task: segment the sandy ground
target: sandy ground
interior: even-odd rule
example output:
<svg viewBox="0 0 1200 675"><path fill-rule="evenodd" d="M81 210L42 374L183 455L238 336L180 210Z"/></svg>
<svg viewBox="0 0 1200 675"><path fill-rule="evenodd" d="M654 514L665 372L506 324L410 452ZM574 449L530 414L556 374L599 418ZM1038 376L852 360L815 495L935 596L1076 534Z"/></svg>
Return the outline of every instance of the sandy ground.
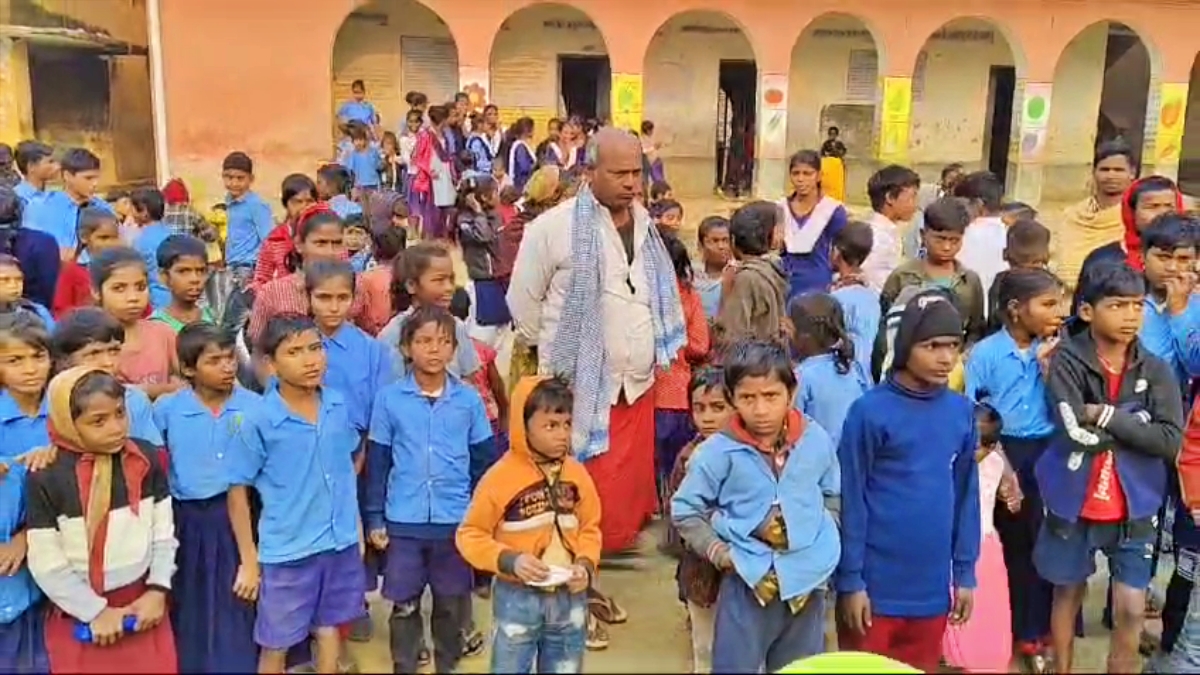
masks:
<svg viewBox="0 0 1200 675"><path fill-rule="evenodd" d="M605 566L601 574L601 588L616 597L631 616L627 624L610 627L611 645L607 650L587 653L584 671L596 673L688 672L690 665L690 644L686 626L686 611L678 600L674 576L674 561L660 554L654 547L662 525L658 523L643 534L639 555ZM1087 637L1076 641L1076 672L1104 673L1108 634L1099 623L1104 601L1104 571L1094 576L1085 614ZM377 597L372 600L372 615L375 621L376 635L372 642L352 645L351 652L362 672L390 672L391 664L387 636L387 617L390 611L389 603ZM701 218L715 214L729 215L740 203L713 197L684 199L685 225L682 237L689 247L695 248L695 229ZM465 673L486 673L488 666L487 652L463 662L460 670ZM491 623L488 602L476 600L474 611L479 628L486 632ZM1053 230L1065 205L1043 205L1042 221ZM508 340L501 340L498 366L501 373L508 374ZM851 205L850 210L855 217L869 216L869 206ZM465 271L456 255L460 284L466 281Z"/></svg>

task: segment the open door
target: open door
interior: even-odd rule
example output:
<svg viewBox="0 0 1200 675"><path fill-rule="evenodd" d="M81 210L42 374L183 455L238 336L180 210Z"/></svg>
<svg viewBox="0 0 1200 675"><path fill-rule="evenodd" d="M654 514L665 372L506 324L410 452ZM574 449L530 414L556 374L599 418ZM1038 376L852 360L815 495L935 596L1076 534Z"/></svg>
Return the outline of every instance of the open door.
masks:
<svg viewBox="0 0 1200 675"><path fill-rule="evenodd" d="M114 165L116 178L121 184L138 183L155 184L157 175L156 170L155 144L146 140L154 138L153 110L148 57L142 55L120 55L109 57L110 92L109 103L109 121L114 147Z"/></svg>
<svg viewBox="0 0 1200 675"><path fill-rule="evenodd" d="M1009 154L1016 81L1015 68L1011 66L992 66L990 70L988 115L985 131L988 170L997 176L1003 184L1007 184L1006 180L1009 163Z"/></svg>

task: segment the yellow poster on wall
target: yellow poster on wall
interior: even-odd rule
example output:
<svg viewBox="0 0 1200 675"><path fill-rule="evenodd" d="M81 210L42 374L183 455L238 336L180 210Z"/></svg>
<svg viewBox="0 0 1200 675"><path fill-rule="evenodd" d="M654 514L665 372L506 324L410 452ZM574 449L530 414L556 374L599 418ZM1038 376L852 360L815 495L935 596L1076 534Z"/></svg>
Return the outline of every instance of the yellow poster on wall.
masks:
<svg viewBox="0 0 1200 675"><path fill-rule="evenodd" d="M629 130L640 131L643 109L643 80L641 74L621 73L614 73L612 85L612 124L616 127Z"/></svg>
<svg viewBox="0 0 1200 675"><path fill-rule="evenodd" d="M535 144L539 143L547 137L547 126L550 119L556 118L556 110L545 108L515 108L500 106L499 113L501 125L505 128L509 128L518 118L527 117L532 118L534 129L533 140Z"/></svg>
<svg viewBox="0 0 1200 675"><path fill-rule="evenodd" d="M907 158L912 106L912 79L907 77L885 77L883 83L883 106L879 147L879 159L890 162L901 163Z"/></svg>
<svg viewBox="0 0 1200 675"><path fill-rule="evenodd" d="M1155 139L1155 151L1156 163L1171 163L1180 161L1189 87L1188 83L1162 83L1159 115Z"/></svg>

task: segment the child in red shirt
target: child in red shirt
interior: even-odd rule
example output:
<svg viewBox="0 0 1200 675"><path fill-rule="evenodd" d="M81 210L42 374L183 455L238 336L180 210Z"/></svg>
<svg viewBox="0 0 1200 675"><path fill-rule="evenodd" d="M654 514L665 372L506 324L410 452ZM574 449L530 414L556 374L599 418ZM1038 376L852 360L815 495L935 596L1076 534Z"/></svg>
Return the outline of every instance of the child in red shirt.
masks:
<svg viewBox="0 0 1200 675"><path fill-rule="evenodd" d="M86 264L88 260L105 250L121 245L120 233L116 217L111 213L101 209L88 207L81 210L78 218L77 237L79 243L73 259L62 264L51 310L56 320L60 319L67 313L75 308L94 305L91 281ZM82 257L85 263L80 263Z"/></svg>

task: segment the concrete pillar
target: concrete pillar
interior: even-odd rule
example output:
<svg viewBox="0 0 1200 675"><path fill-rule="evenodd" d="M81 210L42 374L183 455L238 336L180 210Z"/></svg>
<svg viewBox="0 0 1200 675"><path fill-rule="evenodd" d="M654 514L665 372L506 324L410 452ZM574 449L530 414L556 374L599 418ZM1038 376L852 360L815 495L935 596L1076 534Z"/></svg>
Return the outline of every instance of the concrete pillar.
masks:
<svg viewBox="0 0 1200 675"><path fill-rule="evenodd" d="M1017 142L1017 160L1015 170L1012 174L1008 192L1017 200L1035 206L1040 203L1044 178L1044 160L1053 89L1052 81L1019 81L1014 100L1020 104L1019 114L1015 116L1012 136Z"/></svg>
<svg viewBox="0 0 1200 675"><path fill-rule="evenodd" d="M787 146L788 89L789 73L760 71L758 87L759 94L756 135L756 164L754 193L756 198L772 200L780 198L785 194L788 184L787 157Z"/></svg>
<svg viewBox="0 0 1200 675"><path fill-rule="evenodd" d="M881 164L895 164L906 165L908 161L909 140L912 112L912 78L908 76L887 76L883 78L881 99L882 107L879 117L880 125L878 137L877 158Z"/></svg>
<svg viewBox="0 0 1200 675"><path fill-rule="evenodd" d="M640 132L641 124L643 120L643 76L641 72L614 72L612 73L611 94L611 122L613 127Z"/></svg>
<svg viewBox="0 0 1200 675"><path fill-rule="evenodd" d="M488 65L478 66L459 63L459 91L469 94L471 110L480 112L490 101L490 70Z"/></svg>
<svg viewBox="0 0 1200 675"><path fill-rule="evenodd" d="M1156 124L1153 136L1153 154L1143 160L1144 166L1153 167L1154 173L1177 180L1182 153L1182 143L1187 111L1189 91L1189 82L1161 82L1158 96L1151 96L1152 102L1156 97L1159 103L1155 116Z"/></svg>
<svg viewBox="0 0 1200 675"><path fill-rule="evenodd" d="M0 141L13 145L24 139L32 138L34 134L32 108L32 97L29 68L27 42L8 38L0 38L0 92L4 92L0 97Z"/></svg>

